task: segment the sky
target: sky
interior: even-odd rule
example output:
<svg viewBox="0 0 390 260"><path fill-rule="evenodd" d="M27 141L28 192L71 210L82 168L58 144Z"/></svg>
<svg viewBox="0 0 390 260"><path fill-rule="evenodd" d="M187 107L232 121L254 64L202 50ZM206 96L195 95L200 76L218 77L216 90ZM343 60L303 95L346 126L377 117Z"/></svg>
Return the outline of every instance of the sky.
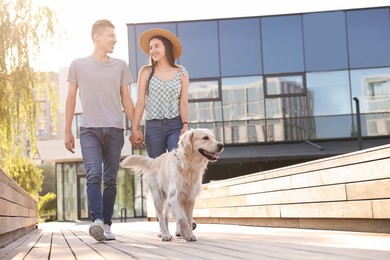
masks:
<svg viewBox="0 0 390 260"><path fill-rule="evenodd" d="M159 22L193 20L255 16L279 14L301 13L315 11L347 9L383 6L390 6L390 0L199 0L193 1L183 0L66 0L32 0L38 4L44 4L54 9L58 17L58 37L52 42L44 43L41 47L42 51L40 56L34 63L37 70L58 72L60 68L65 68L69 66L72 60L92 54L93 46L90 34L92 24L99 19L110 19L116 27L117 41L112 57L120 58L128 62L129 57L128 49L126 24L131 23Z"/></svg>

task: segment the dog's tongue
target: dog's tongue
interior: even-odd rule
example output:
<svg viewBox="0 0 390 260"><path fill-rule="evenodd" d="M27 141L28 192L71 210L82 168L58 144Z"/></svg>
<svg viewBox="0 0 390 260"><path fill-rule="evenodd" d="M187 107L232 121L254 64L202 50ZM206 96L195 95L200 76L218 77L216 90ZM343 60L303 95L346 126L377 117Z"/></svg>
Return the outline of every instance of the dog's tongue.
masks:
<svg viewBox="0 0 390 260"><path fill-rule="evenodd" d="M207 154L211 157L217 159L219 158L219 155L218 154L206 151Z"/></svg>

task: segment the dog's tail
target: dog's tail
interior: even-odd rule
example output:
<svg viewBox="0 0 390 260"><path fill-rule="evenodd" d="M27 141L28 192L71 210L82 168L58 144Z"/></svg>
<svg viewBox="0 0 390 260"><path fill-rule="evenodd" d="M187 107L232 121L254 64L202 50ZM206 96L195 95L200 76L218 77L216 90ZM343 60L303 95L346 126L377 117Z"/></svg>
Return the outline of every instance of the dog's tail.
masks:
<svg viewBox="0 0 390 260"><path fill-rule="evenodd" d="M120 165L124 168L129 168L138 169L144 172L145 171L149 170L153 161L153 159L147 156L135 155L130 155L123 160Z"/></svg>

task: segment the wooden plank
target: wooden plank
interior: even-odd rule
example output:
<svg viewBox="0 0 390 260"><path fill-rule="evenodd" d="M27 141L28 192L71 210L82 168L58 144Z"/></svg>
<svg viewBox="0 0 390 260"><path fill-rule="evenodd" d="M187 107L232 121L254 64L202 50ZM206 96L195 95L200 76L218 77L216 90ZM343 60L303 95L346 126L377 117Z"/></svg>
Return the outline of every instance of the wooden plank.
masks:
<svg viewBox="0 0 390 260"><path fill-rule="evenodd" d="M267 171L255 173L226 180L216 181L205 185L205 189L219 188L221 187L244 183L257 181L265 179L269 179L286 176L308 172L316 171L323 168L324 170L347 165L348 164L352 165L356 164L360 164L364 162L383 160L383 164L390 165L389 157L390 159L390 145L385 145L350 153L326 158L303 163L285 167Z"/></svg>
<svg viewBox="0 0 390 260"><path fill-rule="evenodd" d="M51 250L52 232L43 232L38 241L37 242L27 254L27 255L24 259L28 260L45 259L49 259Z"/></svg>
<svg viewBox="0 0 390 260"><path fill-rule="evenodd" d="M24 236L14 241L6 246L2 248L0 248L0 259L4 260L13 259L24 259L24 258L28 253L31 248L36 244L43 232L44 231L40 230L36 229L37 230L32 231Z"/></svg>
<svg viewBox="0 0 390 260"><path fill-rule="evenodd" d="M390 178L390 171L387 169L390 169L390 158L385 160L379 161L374 161L366 163L362 163L357 165L351 165L312 172L308 173L304 173L291 176L292 188L296 188L305 187L325 185L341 183L348 183L372 180L379 179L383 179Z"/></svg>
<svg viewBox="0 0 390 260"><path fill-rule="evenodd" d="M198 211L198 209L194 209L194 218L198 217L221 218L246 218L250 217L265 218L279 218L281 213L280 212L280 205L269 205L267 206L254 206L232 207L210 208L205 208Z"/></svg>
<svg viewBox="0 0 390 260"><path fill-rule="evenodd" d="M383 200L376 200L372 201L373 214L374 218L381 219L390 219L390 199L387 199Z"/></svg>
<svg viewBox="0 0 390 260"><path fill-rule="evenodd" d="M196 202L196 208L207 208L230 207L253 206L268 205L298 203L334 201L345 201L346 199L345 184L341 184L339 185L323 186L319 187L305 188L293 190L289 190L270 192L260 193L238 196L230 196L221 198L207 199L201 199Z"/></svg>
<svg viewBox="0 0 390 260"><path fill-rule="evenodd" d="M38 221L36 217L33 218L29 217L23 218L25 217L0 217L0 234L3 234L9 232L14 231L18 229L30 226L35 225L39 222Z"/></svg>
<svg viewBox="0 0 390 260"><path fill-rule="evenodd" d="M77 259L96 259L96 260L100 259L104 259L100 254L91 248L90 248L88 244L83 241L85 241L85 237L90 235L85 233L79 232L76 230L62 230L65 241L66 240L74 254Z"/></svg>
<svg viewBox="0 0 390 260"><path fill-rule="evenodd" d="M362 182L349 184L346 185L347 195L348 200L372 199L389 199L390 197L390 178L388 179ZM390 167L389 170L390 172Z"/></svg>
<svg viewBox="0 0 390 260"><path fill-rule="evenodd" d="M314 203L301 204L291 205L280 205L282 218L363 218L372 219L373 215L371 201L350 201L348 202L336 202Z"/></svg>
<svg viewBox="0 0 390 260"><path fill-rule="evenodd" d="M50 254L50 258L53 259L65 259L63 260L70 259L75 259L75 257L66 240L63 235L61 230L56 230L56 231L52 233L51 249Z"/></svg>
<svg viewBox="0 0 390 260"><path fill-rule="evenodd" d="M17 204L14 203L14 202L0 198L0 215L3 216L11 216L28 217L29 215L29 209L24 206Z"/></svg>

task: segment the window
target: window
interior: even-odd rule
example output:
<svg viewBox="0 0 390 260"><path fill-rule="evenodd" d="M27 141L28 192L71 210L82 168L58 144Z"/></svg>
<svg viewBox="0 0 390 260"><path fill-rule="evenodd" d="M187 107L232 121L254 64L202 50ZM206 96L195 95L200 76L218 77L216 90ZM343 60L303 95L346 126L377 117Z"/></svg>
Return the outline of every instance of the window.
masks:
<svg viewBox="0 0 390 260"><path fill-rule="evenodd" d="M224 117L224 121L245 120L265 118L264 103L264 97L263 82L262 77L259 76L255 77L248 77L226 78L222 79L223 107Z"/></svg>
<svg viewBox="0 0 390 260"><path fill-rule="evenodd" d="M325 115L330 115L351 114L351 104L352 100L350 93L349 75L348 71L333 71L331 72L325 72L309 73L306 75L307 79L307 85L309 108L309 114L314 116Z"/></svg>
<svg viewBox="0 0 390 260"><path fill-rule="evenodd" d="M266 92L266 97L288 96L299 95L306 95L305 78L303 74L290 74L292 75L270 76L265 76L265 82L266 84L265 88Z"/></svg>
<svg viewBox="0 0 390 260"><path fill-rule="evenodd" d="M220 76L219 68L218 41L217 21L201 21L197 22L184 22L178 24L178 35L182 43L184 50L179 62L184 65L188 71L191 79L197 78L218 77Z"/></svg>
<svg viewBox="0 0 390 260"><path fill-rule="evenodd" d="M189 87L189 91L188 96L189 102L193 102L195 100L199 101L206 100L220 99L220 93L219 82L216 78L215 80L207 80L209 81L201 80L195 80L190 82Z"/></svg>
<svg viewBox="0 0 390 260"><path fill-rule="evenodd" d="M261 18L261 24L263 48L264 72L266 74L276 73L297 72L304 71L303 46L301 16L297 15L291 16L282 16Z"/></svg>
<svg viewBox="0 0 390 260"><path fill-rule="evenodd" d="M222 76L235 76L257 74L262 74L260 32L260 22L259 18L251 18L249 19L241 19L223 20L219 21L219 29L220 37L219 41L220 45L221 65L221 72Z"/></svg>
<svg viewBox="0 0 390 260"><path fill-rule="evenodd" d="M346 31L345 18L344 12L339 11L335 12L331 12L307 14L303 15L304 36L305 58L305 63L307 71L346 69L348 68Z"/></svg>
<svg viewBox="0 0 390 260"><path fill-rule="evenodd" d="M377 69L351 70L351 75L352 97L358 97L360 106L360 113L389 112L390 108L390 68L379 68ZM353 106L354 111L356 111L356 105Z"/></svg>
<svg viewBox="0 0 390 260"><path fill-rule="evenodd" d="M348 38L350 65L351 68L359 68L373 66L377 67L380 66L390 66L390 25L389 8L382 8L380 9L347 11Z"/></svg>

